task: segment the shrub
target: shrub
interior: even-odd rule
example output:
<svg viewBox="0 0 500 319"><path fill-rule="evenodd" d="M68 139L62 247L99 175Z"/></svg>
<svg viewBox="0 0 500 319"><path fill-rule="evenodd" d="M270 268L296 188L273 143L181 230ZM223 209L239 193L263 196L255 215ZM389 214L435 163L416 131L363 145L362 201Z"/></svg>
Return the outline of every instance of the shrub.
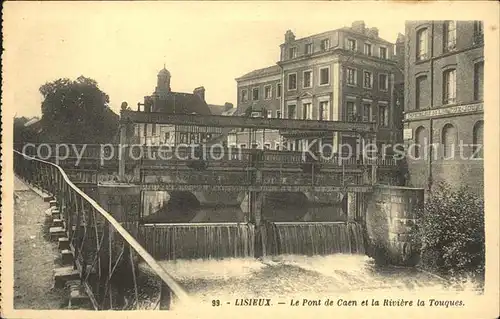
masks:
<svg viewBox="0 0 500 319"><path fill-rule="evenodd" d="M412 241L421 250L421 266L429 270L455 277L472 276L481 278L484 274L485 256L484 211L484 200L464 187L454 190L447 184L441 183L432 192L422 208L417 211L418 221L413 232Z"/></svg>

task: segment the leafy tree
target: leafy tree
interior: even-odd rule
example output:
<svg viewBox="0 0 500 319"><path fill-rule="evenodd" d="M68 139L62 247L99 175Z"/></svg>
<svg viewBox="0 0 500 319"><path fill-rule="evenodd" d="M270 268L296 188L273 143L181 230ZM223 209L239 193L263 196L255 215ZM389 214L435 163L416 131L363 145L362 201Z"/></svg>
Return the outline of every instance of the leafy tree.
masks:
<svg viewBox="0 0 500 319"><path fill-rule="evenodd" d="M418 219L412 240L421 251L421 263L423 267L447 275L461 277L465 275L471 275L477 278L484 276L485 254L484 209L484 201L465 187L455 190L445 183L439 183L422 208L417 211Z"/></svg>
<svg viewBox="0 0 500 319"><path fill-rule="evenodd" d="M118 127L118 116L108 108L109 96L99 89L96 81L92 79L81 76L73 81L66 78L59 79L42 85L39 90L44 99L42 105L43 140L48 142L73 143L105 143L111 141L117 133Z"/></svg>
<svg viewBox="0 0 500 319"><path fill-rule="evenodd" d="M37 132L32 128L34 127L30 126L26 127L25 125L30 119L23 116L24 117L16 117L15 116L13 125L14 135L14 144L30 142L35 142L37 138Z"/></svg>

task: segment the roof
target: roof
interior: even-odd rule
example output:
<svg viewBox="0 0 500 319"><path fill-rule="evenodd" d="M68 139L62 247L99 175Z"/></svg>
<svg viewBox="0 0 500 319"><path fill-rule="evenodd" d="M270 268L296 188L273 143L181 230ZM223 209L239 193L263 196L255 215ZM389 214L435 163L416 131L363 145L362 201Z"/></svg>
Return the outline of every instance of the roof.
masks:
<svg viewBox="0 0 500 319"><path fill-rule="evenodd" d="M202 115L210 115L211 112L206 102L201 99L198 95L187 93L172 92L167 95L165 99L161 99L156 101L153 111L154 112L172 113L179 114L190 114L194 113Z"/></svg>
<svg viewBox="0 0 500 319"><path fill-rule="evenodd" d="M240 80L248 79L252 78L265 76L269 75L273 75L280 74L281 70L281 69L278 65L274 65L272 66L255 70L248 73L236 79L237 81Z"/></svg>
<svg viewBox="0 0 500 319"><path fill-rule="evenodd" d="M222 114L225 110L226 106L224 105L218 105L208 104L208 106L210 110L212 115L222 115Z"/></svg>

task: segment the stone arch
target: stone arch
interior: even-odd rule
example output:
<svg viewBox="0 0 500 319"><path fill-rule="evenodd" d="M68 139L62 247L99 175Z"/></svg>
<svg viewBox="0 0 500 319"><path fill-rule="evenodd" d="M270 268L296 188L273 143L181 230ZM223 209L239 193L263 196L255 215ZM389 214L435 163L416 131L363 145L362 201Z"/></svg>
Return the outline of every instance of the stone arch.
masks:
<svg viewBox="0 0 500 319"><path fill-rule="evenodd" d="M454 156L458 138L457 130L455 126L450 123L448 123L443 126L442 131L441 138L441 142L443 150L442 155L443 153L443 157L447 157Z"/></svg>
<svg viewBox="0 0 500 319"><path fill-rule="evenodd" d="M473 157L476 158L483 158L483 149L484 145L483 141L484 127L484 120L480 120L475 123L475 124L473 128Z"/></svg>
<svg viewBox="0 0 500 319"><path fill-rule="evenodd" d="M414 155L415 159L420 159L424 151L424 149L427 144L428 140L427 131L425 127L423 126L419 126L415 131L415 142Z"/></svg>

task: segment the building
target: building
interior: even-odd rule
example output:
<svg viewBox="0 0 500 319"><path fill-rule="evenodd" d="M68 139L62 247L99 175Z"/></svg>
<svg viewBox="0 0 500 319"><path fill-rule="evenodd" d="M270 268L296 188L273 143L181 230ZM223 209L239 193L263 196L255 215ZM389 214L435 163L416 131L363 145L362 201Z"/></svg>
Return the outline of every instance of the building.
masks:
<svg viewBox="0 0 500 319"><path fill-rule="evenodd" d="M483 166L482 155L483 133L483 76L484 72L483 31L482 21L411 21L406 23L406 46L407 50L405 72L405 95L404 136L408 151L409 185L431 189L440 181L448 182L451 186L468 185L478 194L483 194Z"/></svg>
<svg viewBox="0 0 500 319"><path fill-rule="evenodd" d="M404 59L395 57L394 44L379 37L377 28L366 28L364 21L357 21L350 26L298 39L290 30L286 32L284 42L280 47L280 59L275 66L253 71L237 79L238 93L238 114L248 114L257 111L264 110L260 116L310 120L365 121L378 123L377 143L386 145L402 139L401 129L402 99L397 99L395 88L398 83L402 98L403 65L398 62ZM306 148L311 141L319 137L316 133L292 132L266 132L265 142L273 148L280 141L285 149L292 150L300 150ZM328 136L321 135L323 143L331 144L335 152L341 151L339 145L345 143L355 146L357 136L346 133L332 133ZM395 52L402 55L405 46L400 46L401 50ZM254 140L249 137L242 137L241 140ZM398 38L399 43L404 39ZM260 140L260 135L255 140Z"/></svg>
<svg viewBox="0 0 500 319"><path fill-rule="evenodd" d="M141 111L141 105L144 112L157 112L179 114L188 114L211 115L210 105L205 102L205 87L196 87L192 93L173 92L170 87L171 81L171 74L165 67L157 74L157 85L152 95L144 97L144 103L138 103L138 107L137 111ZM146 124L135 124L134 129L132 141L143 145L169 145L206 143L219 138L223 133L222 128L210 127L200 127L181 125L174 125L150 123ZM229 111L231 104L227 102L223 111Z"/></svg>

